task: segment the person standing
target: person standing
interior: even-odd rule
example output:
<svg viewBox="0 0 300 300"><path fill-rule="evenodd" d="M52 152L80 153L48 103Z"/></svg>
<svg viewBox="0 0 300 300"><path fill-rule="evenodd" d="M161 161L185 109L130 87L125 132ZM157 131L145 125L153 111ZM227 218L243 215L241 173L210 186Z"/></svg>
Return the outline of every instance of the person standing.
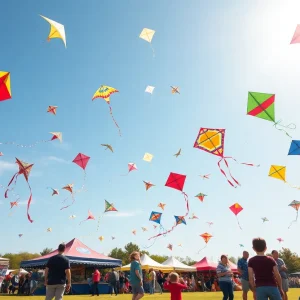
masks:
<svg viewBox="0 0 300 300"><path fill-rule="evenodd" d="M150 268L149 271L149 283L150 295L154 294L155 290L156 274L154 270L152 269L154 268Z"/></svg>
<svg viewBox="0 0 300 300"><path fill-rule="evenodd" d="M50 257L46 265L45 274L46 300L52 300L55 296L55 300L62 300L65 290L68 292L70 291L71 283L71 278L70 263L68 258L63 255L65 250L65 244L60 244L58 247L58 254L54 256ZM67 284L65 283L67 279Z"/></svg>
<svg viewBox="0 0 300 300"><path fill-rule="evenodd" d="M100 281L101 275L98 269L95 267L93 275L93 279L92 296L94 296L96 292L97 294L97 296L99 296L99 292L98 285Z"/></svg>
<svg viewBox="0 0 300 300"><path fill-rule="evenodd" d="M170 274L169 273L168 280L164 282L164 286L163 284L164 289L169 290L171 295L171 300L182 300L181 290L187 290L188 287L187 286L182 278L179 278L179 275L176 273L174 272Z"/></svg>
<svg viewBox="0 0 300 300"><path fill-rule="evenodd" d="M243 300L247 300L247 295L250 289L249 281L248 266L248 262L249 254L247 251L243 251L243 256L238 261L238 265L237 263L238 269L239 274L240 272L241 278L241 282L243 294ZM255 299L255 294L254 297Z"/></svg>
<svg viewBox="0 0 300 300"><path fill-rule="evenodd" d="M119 275L115 270L116 269L112 269L110 273L109 272L108 281L110 286L111 296L113 292L114 290L114 292L117 297L118 293L118 289Z"/></svg>
<svg viewBox="0 0 300 300"><path fill-rule="evenodd" d="M272 256L274 259L277 265L279 273L281 277L282 283L282 289L284 293L284 299L282 300L288 300L287 292L288 292L289 285L287 273L287 268L283 259L279 258L279 254L278 251L274 250L272 252Z"/></svg>
<svg viewBox="0 0 300 300"><path fill-rule="evenodd" d="M30 294L33 295L34 295L34 293L37 288L38 284L38 280L39 276L38 274L38 270L35 269L32 273L31 275L30 286Z"/></svg>
<svg viewBox="0 0 300 300"><path fill-rule="evenodd" d="M266 256L265 253L267 249L266 241L261 238L256 238L252 240L253 250L258 254L251 258L248 263L249 281L250 285L256 293L257 300L263 300L267 299L278 300L282 300L280 293L282 291L281 284L282 286L281 279L280 274L279 274L275 260L271 257ZM279 288L277 288L276 280L277 281Z"/></svg>
<svg viewBox="0 0 300 300"><path fill-rule="evenodd" d="M232 274L233 274L231 270L229 265L227 256L222 254L221 259L221 260L217 267L216 272L219 279L219 286L223 293L223 300L233 300L234 298L233 289Z"/></svg>
<svg viewBox="0 0 300 300"><path fill-rule="evenodd" d="M130 268L130 281L132 288L132 300L137 300L141 299L144 295L143 282L142 271L140 261L140 253L135 251L130 254L131 267Z"/></svg>

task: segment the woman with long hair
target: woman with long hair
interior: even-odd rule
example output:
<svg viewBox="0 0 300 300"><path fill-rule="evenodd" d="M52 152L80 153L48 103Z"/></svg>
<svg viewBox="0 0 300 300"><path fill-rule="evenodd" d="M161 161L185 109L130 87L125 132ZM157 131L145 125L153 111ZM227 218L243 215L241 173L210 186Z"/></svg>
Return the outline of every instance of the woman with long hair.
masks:
<svg viewBox="0 0 300 300"><path fill-rule="evenodd" d="M234 297L233 290L232 274L233 274L229 265L228 259L226 255L221 255L221 260L218 265L216 270L219 281L219 285L221 290L223 293L223 300L233 300Z"/></svg>
<svg viewBox="0 0 300 300"><path fill-rule="evenodd" d="M140 261L140 253L135 251L130 254L131 267L130 268L130 281L132 289L132 300L137 300L141 299L144 295L143 282L143 278L141 266Z"/></svg>

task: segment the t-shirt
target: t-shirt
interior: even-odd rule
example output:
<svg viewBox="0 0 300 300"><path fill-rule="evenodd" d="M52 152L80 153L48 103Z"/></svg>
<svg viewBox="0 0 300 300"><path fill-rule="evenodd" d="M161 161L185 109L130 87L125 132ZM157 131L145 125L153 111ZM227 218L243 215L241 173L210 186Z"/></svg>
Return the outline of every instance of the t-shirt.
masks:
<svg viewBox="0 0 300 300"><path fill-rule="evenodd" d="M155 271L151 271L149 275L149 279L152 281L155 281L156 279L156 275Z"/></svg>
<svg viewBox="0 0 300 300"><path fill-rule="evenodd" d="M54 256L49 259L46 265L47 268L49 268L48 276L48 280L47 284L50 285L62 284L66 284L66 276L65 271L70 268L70 263L68 258L60 254Z"/></svg>
<svg viewBox="0 0 300 300"><path fill-rule="evenodd" d="M238 260L238 268L242 270L241 278L247 281L249 281L248 268L248 264L247 259L242 258Z"/></svg>
<svg viewBox="0 0 300 300"><path fill-rule="evenodd" d="M93 282L99 282L100 280L101 275L100 274L99 270L95 270L93 274Z"/></svg>
<svg viewBox="0 0 300 300"><path fill-rule="evenodd" d="M276 259L277 266L281 277L281 278L286 279L288 278L286 272L284 271L280 271L280 269L282 266L286 266L285 265L284 261L280 258Z"/></svg>
<svg viewBox="0 0 300 300"><path fill-rule="evenodd" d="M38 279L38 272L34 271L36 272L33 272L31 276L31 280L37 281Z"/></svg>
<svg viewBox="0 0 300 300"><path fill-rule="evenodd" d="M256 287L269 286L277 286L275 280L273 271L273 267L277 265L274 259L270 257L266 256L255 256L250 259L249 258L248 267L252 268L255 276L255 281Z"/></svg>
<svg viewBox="0 0 300 300"><path fill-rule="evenodd" d="M179 283L171 283L168 281L166 281L163 286L165 290L169 290L171 294L171 300L182 300L181 290L186 289L187 289L187 285Z"/></svg>
<svg viewBox="0 0 300 300"><path fill-rule="evenodd" d="M231 269L229 265L224 265L221 263L219 263L217 267L216 272L218 274L223 273L227 273L225 272L231 271ZM224 275L226 276L219 277L219 281L223 281L230 282L232 281L232 279L231 275ZM202 279L202 277L204 282L204 278L202 276L201 280Z"/></svg>
<svg viewBox="0 0 300 300"><path fill-rule="evenodd" d="M130 281L131 285L138 285L140 284L140 280L136 274L135 271L138 270L141 279L142 277L142 270L139 262L134 260L134 261L131 262L130 273Z"/></svg>

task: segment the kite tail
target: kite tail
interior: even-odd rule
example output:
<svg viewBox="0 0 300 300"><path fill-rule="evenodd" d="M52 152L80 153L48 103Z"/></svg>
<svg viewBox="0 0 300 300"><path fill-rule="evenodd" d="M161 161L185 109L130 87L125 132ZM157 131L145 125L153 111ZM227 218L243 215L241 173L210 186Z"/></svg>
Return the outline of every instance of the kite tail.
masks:
<svg viewBox="0 0 300 300"><path fill-rule="evenodd" d="M207 247L207 242L206 245L197 252L197 254L198 254Z"/></svg>
<svg viewBox="0 0 300 300"><path fill-rule="evenodd" d="M14 188L10 189L9 188L9 187L12 183L14 180L14 185L16 185L16 183L19 173L16 173L11 179L7 186L7 188L4 195L6 199L7 197L8 199L8 192L12 190Z"/></svg>
<svg viewBox="0 0 300 300"><path fill-rule="evenodd" d="M75 198L73 192L72 195L72 203L66 206L65 206L60 209L61 210L65 209L73 205L75 201ZM68 197L63 201L65 201L70 197Z"/></svg>
<svg viewBox="0 0 300 300"><path fill-rule="evenodd" d="M227 161L226 158L232 158L230 157L224 157L218 162L218 166L221 172L225 177L230 185L235 188L236 188L238 184L240 187L240 184L232 175L230 171L230 169ZM221 162L224 160L226 166L228 170L229 175L231 179L231 180L228 177L226 173L221 167ZM232 180L234 181L234 183L231 181Z"/></svg>
<svg viewBox="0 0 300 300"><path fill-rule="evenodd" d="M29 212L30 207L32 199L32 190L30 185L28 181L27 182L30 192L30 196L27 202L27 217L30 223L33 223L33 220L32 220L30 215Z"/></svg>
<svg viewBox="0 0 300 300"><path fill-rule="evenodd" d="M107 104L109 105L110 114L115 124L119 131L119 136L122 136L121 133L120 127L119 126L114 118L112 111L112 109L110 105L111 104Z"/></svg>
<svg viewBox="0 0 300 300"><path fill-rule="evenodd" d="M240 224L237 216L236 215L237 222L240 229L242 230L242 228Z"/></svg>
<svg viewBox="0 0 300 300"><path fill-rule="evenodd" d="M99 216L97 226L97 232L99 230L100 224L101 216Z"/></svg>
<svg viewBox="0 0 300 300"><path fill-rule="evenodd" d="M184 192L181 193L185 196L184 197L186 204L186 211L185 218L189 213L189 204L188 195Z"/></svg>
<svg viewBox="0 0 300 300"><path fill-rule="evenodd" d="M282 131L289 137L292 138L286 130L285 129L293 130L297 129L296 128L296 125L293 123L291 123L287 125L283 125L279 124L281 123L281 120L280 120L276 122L274 122L274 126L277 130ZM276 126L278 126L282 128L286 128L284 129L281 129Z"/></svg>
<svg viewBox="0 0 300 300"><path fill-rule="evenodd" d="M78 224L81 225L81 223L82 223L88 220L89 219L86 219L82 221Z"/></svg>

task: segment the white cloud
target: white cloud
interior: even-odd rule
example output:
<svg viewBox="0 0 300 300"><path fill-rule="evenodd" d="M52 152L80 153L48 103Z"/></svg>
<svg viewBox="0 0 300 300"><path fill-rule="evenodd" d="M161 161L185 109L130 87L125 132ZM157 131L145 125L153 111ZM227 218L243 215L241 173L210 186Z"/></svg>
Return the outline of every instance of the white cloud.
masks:
<svg viewBox="0 0 300 300"><path fill-rule="evenodd" d="M132 217L142 213L142 210L135 210L137 211L125 212L110 212L104 215L106 217Z"/></svg>
<svg viewBox="0 0 300 300"><path fill-rule="evenodd" d="M1 176L4 172L9 171L16 171L18 170L17 165L18 164L8 162L1 160L0 161L0 174Z"/></svg>

